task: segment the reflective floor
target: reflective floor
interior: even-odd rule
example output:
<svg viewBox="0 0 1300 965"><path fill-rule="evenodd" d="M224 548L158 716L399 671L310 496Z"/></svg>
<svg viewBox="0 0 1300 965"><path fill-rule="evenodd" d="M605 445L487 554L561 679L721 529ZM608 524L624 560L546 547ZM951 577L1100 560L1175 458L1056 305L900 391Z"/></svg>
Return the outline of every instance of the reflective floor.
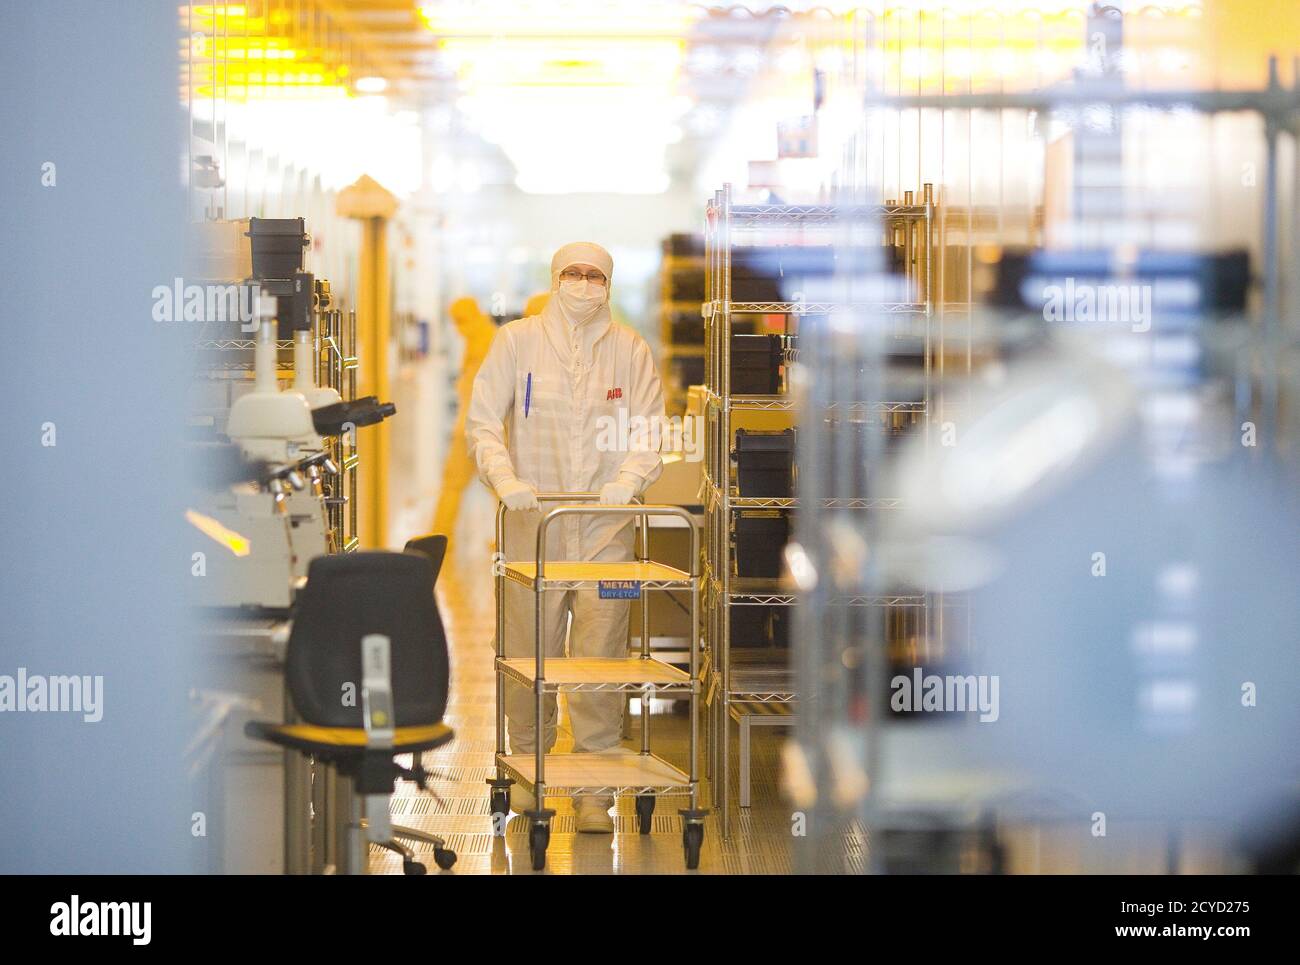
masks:
<svg viewBox="0 0 1300 965"><path fill-rule="evenodd" d="M425 755L424 766L437 774L427 793L400 782L390 808L395 823L439 834L460 857L452 873L534 873L529 862L526 819L512 814L504 838L492 836L487 779L494 776L494 688L491 645L494 617L487 538L471 532L455 542L439 578L439 601L452 656L452 684L447 720L457 733L453 744ZM548 806L555 809L546 873L684 873L681 821L676 811L686 799L666 798L656 812L651 835L638 835L633 801L631 797L616 801L614 835L576 834L574 811L568 798L548 798ZM783 729L756 729L753 745L753 807L733 809L731 840L721 842L713 816L707 819L699 871L703 873L781 873L790 871L790 816L776 792L777 757ZM678 766L686 766L689 718L666 701L654 702L650 741L655 752ZM371 854L371 873L401 873L400 858L376 847ZM572 744L562 699L558 752L567 751ZM415 848L432 872L436 871L428 845ZM631 750L639 747L639 725L633 722L638 743L624 742ZM483 508L475 504L468 510L476 515ZM733 762L737 752L733 726Z"/></svg>

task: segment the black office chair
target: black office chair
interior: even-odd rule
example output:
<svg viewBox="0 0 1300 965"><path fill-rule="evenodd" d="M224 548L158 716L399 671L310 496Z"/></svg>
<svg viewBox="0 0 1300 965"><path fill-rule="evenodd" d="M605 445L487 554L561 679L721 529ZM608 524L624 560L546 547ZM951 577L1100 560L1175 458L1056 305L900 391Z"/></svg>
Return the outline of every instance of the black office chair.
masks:
<svg viewBox="0 0 1300 965"><path fill-rule="evenodd" d="M433 534L411 539L406 543L404 548L406 552L416 552L424 555L430 559L433 571L432 582L435 587L446 554L448 543L448 537L444 535Z"/></svg>
<svg viewBox="0 0 1300 965"><path fill-rule="evenodd" d="M441 869L451 868L457 858L440 837L390 825L388 799L399 776L427 788L428 775L419 762L421 752L444 745L454 737L452 729L442 721L448 697L449 663L445 634L432 593L434 563L423 553L360 552L317 557L310 562L306 586L295 604L286 671L289 694L301 723L248 722L247 735L311 755L354 781L356 794L368 798L367 839L401 855L406 874L423 874L425 869L395 835L434 844L434 860ZM393 757L413 753L413 767L401 768ZM359 832L359 813L352 832Z"/></svg>

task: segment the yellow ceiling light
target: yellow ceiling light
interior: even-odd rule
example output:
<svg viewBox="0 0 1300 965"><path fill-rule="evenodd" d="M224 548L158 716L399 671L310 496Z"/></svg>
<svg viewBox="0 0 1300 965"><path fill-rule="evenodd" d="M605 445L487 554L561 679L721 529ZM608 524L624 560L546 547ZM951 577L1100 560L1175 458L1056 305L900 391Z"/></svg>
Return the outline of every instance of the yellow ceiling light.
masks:
<svg viewBox="0 0 1300 965"><path fill-rule="evenodd" d="M247 9L245 5L227 4L199 4L192 8L196 17L208 19L223 18L237 18L242 19L247 16Z"/></svg>
<svg viewBox="0 0 1300 965"><path fill-rule="evenodd" d="M269 2L238 4L202 4L180 8L181 18L189 26L179 56L184 79L182 95L199 102L248 103L254 101L326 101L352 96L353 91L346 81L350 70L337 48L321 48L316 37L303 34L287 11L278 8L268 12Z"/></svg>
<svg viewBox="0 0 1300 965"><path fill-rule="evenodd" d="M649 0L606 0L598 4L567 0L444 0L421 5L420 14L427 27L440 36L460 39L526 37L549 41L559 38L659 36L680 39L700 15L700 8L686 3Z"/></svg>
<svg viewBox="0 0 1300 965"><path fill-rule="evenodd" d="M192 96L199 99L210 99L215 96L230 103L260 99L311 98L350 96L351 92L344 80L345 68L311 56L310 52L292 47L283 38L247 37L243 38L204 38L194 42L192 59L182 56L182 65L188 72Z"/></svg>
<svg viewBox="0 0 1300 965"><path fill-rule="evenodd" d="M457 106L484 137L500 146L515 165L517 186L530 193L600 192L659 193L669 186L664 164L666 146L681 138L680 118L691 102L678 94L678 81L689 31L704 11L699 5L649 0L611 0L603 3L454 0L423 5L420 12L428 29L433 32L440 59L458 79L462 94ZM593 119L600 131L585 143L569 151L554 134L574 117Z"/></svg>
<svg viewBox="0 0 1300 965"><path fill-rule="evenodd" d="M660 88L675 85L685 49L685 37L696 13L683 4L611 2L598 5L571 3L500 2L483 0L475 3L452 2L425 5L421 10L430 29L438 35L436 42L440 54L467 88L513 86L647 86Z"/></svg>
<svg viewBox="0 0 1300 965"><path fill-rule="evenodd" d="M191 8L190 21L191 29L196 30L208 29L237 34L262 34L267 32L267 20L265 16L250 16L246 5L212 4L196 5Z"/></svg>
<svg viewBox="0 0 1300 965"><path fill-rule="evenodd" d="M194 66L194 83L196 88L209 87L217 89L229 100L240 100L259 97L263 93L287 89L301 91L309 89L348 91L332 66L321 62L287 58L281 61L239 60L219 61L215 64L198 62Z"/></svg>
<svg viewBox="0 0 1300 965"><path fill-rule="evenodd" d="M470 88L513 86L651 86L661 88L675 84L685 48L681 41L658 39L653 40L613 39L551 43L506 38L496 42L477 40L441 40L439 49L462 83Z"/></svg>
<svg viewBox="0 0 1300 965"><path fill-rule="evenodd" d="M302 52L292 48L285 38L256 36L225 37L220 35L212 36L200 34L187 41L182 41L183 45L188 43L196 59L272 59L287 60L297 58Z"/></svg>

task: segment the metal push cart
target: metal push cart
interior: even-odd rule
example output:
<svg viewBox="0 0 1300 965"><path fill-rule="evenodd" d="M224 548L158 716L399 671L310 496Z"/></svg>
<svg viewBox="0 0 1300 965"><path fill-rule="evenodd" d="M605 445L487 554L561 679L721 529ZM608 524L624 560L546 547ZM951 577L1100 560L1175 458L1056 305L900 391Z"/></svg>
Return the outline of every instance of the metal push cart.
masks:
<svg viewBox="0 0 1300 965"><path fill-rule="evenodd" d="M682 507L663 505L583 505L599 498L595 493L539 493L538 501L568 503L546 511L540 522L536 542L536 562L505 560L505 506L498 506L494 566L496 613L496 777L489 780L494 830L502 834L510 807L510 787L516 782L533 791L538 810L527 812L532 869L544 869L553 811L544 807L546 794L571 796L635 794L639 833L648 835L658 796L689 796L689 807L681 809L686 868L698 868L707 811L699 807L698 747L700 679L699 598L699 542L690 514ZM641 655L616 658L545 657L544 598L545 592L607 587L616 584L635 592L690 589L692 635L689 673L651 657L647 606L641 606ZM619 748L597 753L546 754L540 734L546 695L583 691L639 695L641 702L641 747L638 754ZM622 562L546 560L546 533L553 521L568 515L632 515L636 522L635 560ZM655 695L690 696L689 764L686 772L650 752L649 701ZM507 679L532 688L536 698L537 744L534 754L507 754L504 696ZM507 580L535 592L535 657L505 657L505 592ZM647 559L649 516L679 516L691 527L691 572Z"/></svg>

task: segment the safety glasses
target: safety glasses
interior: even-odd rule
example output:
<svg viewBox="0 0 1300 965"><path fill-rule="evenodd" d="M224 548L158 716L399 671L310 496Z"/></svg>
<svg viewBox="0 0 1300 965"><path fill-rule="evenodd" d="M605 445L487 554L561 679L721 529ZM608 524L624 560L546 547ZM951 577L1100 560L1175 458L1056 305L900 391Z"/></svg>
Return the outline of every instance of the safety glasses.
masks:
<svg viewBox="0 0 1300 965"><path fill-rule="evenodd" d="M597 270L593 270L585 273L575 268L568 268L561 272L559 276L561 281L580 281L585 280L593 285L605 286L606 282L606 278L603 273Z"/></svg>

